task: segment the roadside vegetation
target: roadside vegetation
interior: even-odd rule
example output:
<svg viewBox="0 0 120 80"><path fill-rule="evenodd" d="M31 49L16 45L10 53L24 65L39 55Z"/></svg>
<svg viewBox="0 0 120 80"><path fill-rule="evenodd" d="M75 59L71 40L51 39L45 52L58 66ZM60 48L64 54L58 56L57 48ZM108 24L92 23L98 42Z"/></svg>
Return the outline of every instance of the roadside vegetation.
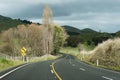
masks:
<svg viewBox="0 0 120 80"><path fill-rule="evenodd" d="M55 55L46 55L39 57L29 57L31 58L26 61L28 62L25 62L21 60L14 60L10 59L0 58L0 72L9 68L19 65L23 64L29 62L27 63L32 62L38 62L50 60L56 59L62 56L63 55L59 54L57 55L53 56Z"/></svg>
<svg viewBox="0 0 120 80"><path fill-rule="evenodd" d="M93 63L95 63L95 62L98 58L99 62L99 64L104 67L104 66L108 68L116 70L120 70L120 38L116 38L114 39L110 39L104 42L103 43L98 45L94 50L92 54L89 58L89 61Z"/></svg>
<svg viewBox="0 0 120 80"><path fill-rule="evenodd" d="M40 61L38 62L43 61L53 60L58 58L62 56L63 55L59 54L57 55L46 55L39 57L35 57L30 59L29 62L37 62Z"/></svg>
<svg viewBox="0 0 120 80"><path fill-rule="evenodd" d="M19 65L25 63L21 61L17 61L15 60L16 61L6 59L4 58L0 58L0 72L4 70L12 67L15 66Z"/></svg>
<svg viewBox="0 0 120 80"><path fill-rule="evenodd" d="M76 56L80 54L82 52L86 52L87 54L87 52L92 50L96 47L94 45L80 44L78 44L78 47L69 47L71 46L67 47L62 47L60 50L61 53L65 53L70 54Z"/></svg>
<svg viewBox="0 0 120 80"><path fill-rule="evenodd" d="M74 55L75 56L79 53L78 48L70 47L63 47L60 49L60 53L64 53Z"/></svg>
<svg viewBox="0 0 120 80"><path fill-rule="evenodd" d="M67 36L63 28L62 28L58 26L53 27L56 28L53 30L55 30L54 32L53 41L49 42L49 46L46 45L48 44L44 44L48 42L45 42L48 37L48 36L47 37L44 31L45 28L42 26L40 26L36 24L32 24L30 25L26 25L28 26L22 25L21 25L16 28L12 29L12 28L8 30L3 32L1 35L1 41L2 39L0 50L1 53L11 56L20 56L21 54L20 49L24 46L27 50L27 56L41 56L46 54L50 54L54 55L59 52L60 48L64 43ZM51 37L49 36L51 39L52 37L51 35Z"/></svg>
<svg viewBox="0 0 120 80"><path fill-rule="evenodd" d="M25 47L27 50L27 56L42 56L47 54L48 55L57 55L55 54L59 53L60 48L63 46L67 37L67 35L64 29L65 28L63 28L58 25L53 24L52 17L53 19L52 12L52 11L48 5L47 5L44 10L43 13L43 24L41 25L36 24L20 25L16 26L18 27L11 28L7 30L3 31L2 32L0 35L0 53L7 55L12 56L14 57L19 56L21 55L21 51L20 51L22 47Z"/></svg>
<svg viewBox="0 0 120 80"><path fill-rule="evenodd" d="M46 6L43 12L43 23L41 25L36 23L32 23L27 21L24 21L18 24L21 24L21 25L17 25L17 23L11 27L11 25L5 25L9 27L7 29L5 26L1 27L6 29L1 29L0 34L0 61L1 59L0 66L1 70L16 65L18 65L22 60L22 56L25 62L25 60L24 58L29 58L28 60L31 62L39 61L43 61L48 60L55 59L61 56L60 54L59 56L59 51L60 49L64 44L67 37L66 31L65 31L63 27L59 26L60 25L53 24L53 16L51 8L47 5ZM21 55L21 48L22 48L25 47L27 51L25 56L23 56ZM9 56L13 58L12 60L6 59L3 58L5 57L1 55ZM15 62L17 61L14 61L14 58L15 58L20 61ZM11 19L10 18L6 18L9 19L11 22ZM12 25L14 23L13 21ZM21 59L19 59L17 58L21 58ZM25 25L24 22L26 23ZM2 18L4 18L3 16Z"/></svg>
<svg viewBox="0 0 120 80"><path fill-rule="evenodd" d="M116 38L114 39L110 39L106 41L105 41L97 46L95 47L96 48L90 51L86 52L83 53L83 51L79 52L81 53L76 56L80 59L83 58L84 61L88 63L96 66L97 64L97 59L99 61L99 65L97 66L101 67L114 70L120 71L120 45L119 47L120 43L120 38ZM84 53L84 58L83 56Z"/></svg>
<svg viewBox="0 0 120 80"><path fill-rule="evenodd" d="M97 59L98 61L98 67L100 67L113 70L120 71L120 38L113 38L115 39L110 39L106 41L105 41L97 46L96 47L94 46L89 46L85 44L79 44L79 46L75 48L76 47L65 47L60 50L60 52L64 53L71 54L77 58L91 65L96 66L97 66Z"/></svg>

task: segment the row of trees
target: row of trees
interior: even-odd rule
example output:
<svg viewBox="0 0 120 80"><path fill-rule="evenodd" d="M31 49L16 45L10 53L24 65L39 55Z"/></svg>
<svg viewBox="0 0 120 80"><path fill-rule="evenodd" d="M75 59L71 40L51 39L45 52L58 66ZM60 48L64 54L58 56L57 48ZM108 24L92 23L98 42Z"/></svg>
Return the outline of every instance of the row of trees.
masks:
<svg viewBox="0 0 120 80"><path fill-rule="evenodd" d="M32 24L30 25L20 25L16 28L12 28L8 30L3 32L1 35L2 43L3 43L1 47L0 46L0 51L3 53L7 54L11 56L16 56L20 55L20 50L23 46L27 48L27 55L42 56L40 55L49 54L56 54L59 50L60 48L64 43L67 36L63 28L62 28L58 26L53 26L53 32L55 33L50 34L49 36L47 35L45 29L46 31L46 26L45 28L42 24L41 26L36 24ZM53 34L53 36L51 35Z"/></svg>
<svg viewBox="0 0 120 80"><path fill-rule="evenodd" d="M66 42L67 40L67 46L76 47L77 47L79 43L80 43L91 46L92 45L96 46L100 43L102 43L102 42L107 40L114 37L109 36L103 36L105 35L98 33L100 34L96 34L94 37L91 33L91 35L72 35L68 38L67 38Z"/></svg>
<svg viewBox="0 0 120 80"><path fill-rule="evenodd" d="M58 53L58 50L59 52L61 46L64 44L67 37L65 30L62 27L54 25L53 20L53 14L51 9L47 4L43 12L43 24L41 25L37 24L21 25L17 26L17 28L12 28L3 32L2 31L1 37L2 41L1 40L0 42L2 42L2 47L1 45L0 48L0 52L7 54L11 56L16 56L20 55L20 50L23 46L24 47L27 49L27 55L38 56L40 56L46 54L54 54Z"/></svg>

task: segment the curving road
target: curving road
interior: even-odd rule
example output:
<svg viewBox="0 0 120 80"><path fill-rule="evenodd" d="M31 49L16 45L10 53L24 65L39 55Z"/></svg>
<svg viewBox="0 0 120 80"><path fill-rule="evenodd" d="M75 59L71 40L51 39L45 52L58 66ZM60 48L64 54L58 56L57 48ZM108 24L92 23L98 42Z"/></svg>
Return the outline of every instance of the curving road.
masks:
<svg viewBox="0 0 120 80"><path fill-rule="evenodd" d="M40 62L26 64L13 69L10 69L6 71L0 73L0 80L120 80L120 72L113 71L104 69L91 66L80 61L76 59L71 55L62 55L64 56L60 58L55 60Z"/></svg>

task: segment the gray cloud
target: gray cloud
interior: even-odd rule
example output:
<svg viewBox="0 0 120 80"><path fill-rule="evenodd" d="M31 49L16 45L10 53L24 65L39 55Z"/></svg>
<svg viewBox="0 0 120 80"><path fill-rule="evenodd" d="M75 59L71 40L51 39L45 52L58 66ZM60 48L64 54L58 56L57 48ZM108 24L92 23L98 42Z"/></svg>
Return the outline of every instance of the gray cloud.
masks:
<svg viewBox="0 0 120 80"><path fill-rule="evenodd" d="M115 32L119 30L120 30L120 10L120 0L36 0L38 1L30 0L0 0L0 14L3 15L10 17L15 18L27 19L36 22L41 22L41 20L43 9L45 5L45 4L49 4L53 11L54 15L55 22L56 22L62 25L71 25L76 27L80 29L87 28L91 28L95 30L99 30L100 29L103 31L111 32Z"/></svg>

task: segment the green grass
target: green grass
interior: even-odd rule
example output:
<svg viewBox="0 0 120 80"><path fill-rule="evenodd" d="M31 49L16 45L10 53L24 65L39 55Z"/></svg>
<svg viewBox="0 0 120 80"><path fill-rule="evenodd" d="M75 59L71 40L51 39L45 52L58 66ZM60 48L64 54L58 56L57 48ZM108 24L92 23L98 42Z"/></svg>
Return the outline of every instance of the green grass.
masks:
<svg viewBox="0 0 120 80"><path fill-rule="evenodd" d="M4 44L3 43L0 39L0 46Z"/></svg>
<svg viewBox="0 0 120 80"><path fill-rule="evenodd" d="M99 66L97 66L97 63L93 63L89 61L89 55L85 55L84 58L82 58L84 56L82 54L78 54L77 56L76 54L76 58L80 60L81 60L81 57L82 59L82 61L90 65L102 68L113 70L118 71L120 71L120 66L108 66L110 65L106 66L102 65L102 63L99 64Z"/></svg>
<svg viewBox="0 0 120 80"><path fill-rule="evenodd" d="M2 58L0 58L0 71L10 68L17 65L23 64L25 62L19 61L15 61L9 60Z"/></svg>
<svg viewBox="0 0 120 80"><path fill-rule="evenodd" d="M108 69L116 71L120 71L120 66L108 66L110 65L106 66L100 64L97 66L97 64L95 63L90 62L88 59L89 54L87 57L86 55L84 59L82 59L82 61L90 65L94 66L106 69ZM77 59L81 60L81 57L83 55L77 55L77 57L76 55Z"/></svg>
<svg viewBox="0 0 120 80"><path fill-rule="evenodd" d="M20 61L14 61L16 60L12 61L14 60L9 60L2 58L0 58L0 71L2 71L10 68L24 63L26 62ZM56 59L62 56L62 54L61 56L60 54L55 56L51 55L47 55L40 57L29 60L29 62L33 62L44 61Z"/></svg>
<svg viewBox="0 0 120 80"><path fill-rule="evenodd" d="M63 53L70 54L75 56L79 53L78 48L68 47L64 47L62 48L61 48L60 52Z"/></svg>
<svg viewBox="0 0 120 80"><path fill-rule="evenodd" d="M63 53L71 54L76 56L77 55L79 54L78 48L76 47L65 47L61 48L60 52ZM91 46L83 45L84 50L88 51L93 50L95 46Z"/></svg>
<svg viewBox="0 0 120 80"><path fill-rule="evenodd" d="M95 45L89 45L83 44L83 46L84 50L89 51L93 50L95 47Z"/></svg>

